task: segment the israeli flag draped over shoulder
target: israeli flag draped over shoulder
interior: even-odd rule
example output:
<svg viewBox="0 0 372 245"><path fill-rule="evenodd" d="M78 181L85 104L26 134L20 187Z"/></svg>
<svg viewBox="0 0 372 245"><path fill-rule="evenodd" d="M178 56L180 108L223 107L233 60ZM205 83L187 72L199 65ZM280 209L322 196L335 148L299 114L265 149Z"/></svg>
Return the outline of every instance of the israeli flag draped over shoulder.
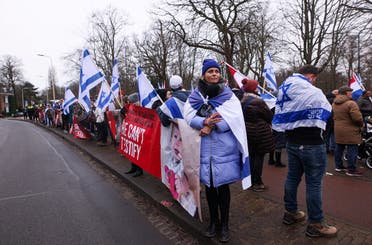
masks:
<svg viewBox="0 0 372 245"><path fill-rule="evenodd" d="M77 101L77 99L68 86L67 88L66 86L65 90L64 101L62 105L63 110L63 114L67 115L68 114L70 113L69 108L69 107Z"/></svg>
<svg viewBox="0 0 372 245"><path fill-rule="evenodd" d="M248 147L245 124L242 110L240 102L237 98L229 88L227 88L219 95L211 99L207 99L202 96L198 89L195 89L193 93L192 92L185 104L184 109L184 116L187 122L190 122L200 108L203 104L208 103L212 105L220 114L229 126L232 131L238 142L238 146L239 150L242 154L242 161L243 165L241 170L242 186L244 190L251 186L251 180L250 167Z"/></svg>
<svg viewBox="0 0 372 245"><path fill-rule="evenodd" d="M139 93L140 101L141 106L148 108L151 108L153 103L157 100L159 99L156 91L153 87L151 83L146 76L142 71L140 67L137 67L137 80Z"/></svg>
<svg viewBox="0 0 372 245"><path fill-rule="evenodd" d="M183 110L185 102L184 102L179 99L175 97L172 97L168 99L159 107L162 112L170 118L173 119L183 119Z"/></svg>
<svg viewBox="0 0 372 245"><path fill-rule="evenodd" d="M78 99L79 103L83 106L86 112L88 112L91 110L90 101L90 92L89 94L90 89L91 89L99 84L105 79L103 73L99 71L98 67L97 67L89 53L88 50L84 50L82 54L81 68L80 70L79 93Z"/></svg>
<svg viewBox="0 0 372 245"><path fill-rule="evenodd" d="M279 90L275 109L275 113L272 124L274 130L282 132L286 130L292 130L298 127L317 127L325 130L326 124L328 119L331 115L331 106L322 91L318 88L312 85L310 81L307 78L300 74L295 73L292 77L287 78L279 88Z"/></svg>

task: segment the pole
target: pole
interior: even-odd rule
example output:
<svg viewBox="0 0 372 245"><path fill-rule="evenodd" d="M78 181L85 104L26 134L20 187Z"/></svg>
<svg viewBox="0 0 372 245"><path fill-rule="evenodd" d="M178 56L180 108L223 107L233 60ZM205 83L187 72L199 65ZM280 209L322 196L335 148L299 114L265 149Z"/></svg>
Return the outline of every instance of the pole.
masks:
<svg viewBox="0 0 372 245"><path fill-rule="evenodd" d="M358 74L362 73L361 72L360 63L360 36L361 32L358 33L357 41L358 57L358 68L357 66Z"/></svg>
<svg viewBox="0 0 372 245"><path fill-rule="evenodd" d="M36 54L39 56L49 58L51 68L50 69L53 73L51 77L51 81L52 89L53 100L55 100L55 86L54 82L55 84L54 77L55 75L53 63L51 56L43 54ZM47 99L48 101L48 98Z"/></svg>

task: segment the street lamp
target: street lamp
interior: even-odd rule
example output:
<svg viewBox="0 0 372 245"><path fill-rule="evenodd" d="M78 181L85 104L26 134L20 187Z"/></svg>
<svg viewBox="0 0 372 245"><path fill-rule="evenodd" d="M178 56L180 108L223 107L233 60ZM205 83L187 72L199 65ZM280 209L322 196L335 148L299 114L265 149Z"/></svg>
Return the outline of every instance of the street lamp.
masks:
<svg viewBox="0 0 372 245"><path fill-rule="evenodd" d="M24 90L28 90L31 88L27 88L26 87L22 88L22 108L26 107L25 106L24 99Z"/></svg>
<svg viewBox="0 0 372 245"><path fill-rule="evenodd" d="M53 73L51 77L52 81L51 80L52 86L53 100L55 100L55 89L54 78L55 74ZM51 70L52 68L54 72L54 68L52 58L50 56L43 54L36 54L39 56L49 58L51 67Z"/></svg>

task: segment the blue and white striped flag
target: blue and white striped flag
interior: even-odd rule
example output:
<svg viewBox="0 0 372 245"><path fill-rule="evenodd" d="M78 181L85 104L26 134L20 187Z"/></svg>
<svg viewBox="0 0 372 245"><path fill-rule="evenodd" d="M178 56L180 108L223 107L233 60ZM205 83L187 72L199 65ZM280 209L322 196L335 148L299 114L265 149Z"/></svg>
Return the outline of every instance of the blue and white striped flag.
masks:
<svg viewBox="0 0 372 245"><path fill-rule="evenodd" d="M95 104L96 107L101 109L104 112L111 102L112 96L109 85L108 85L107 81L103 81L101 84L101 88L96 101Z"/></svg>
<svg viewBox="0 0 372 245"><path fill-rule="evenodd" d="M120 83L120 78L119 74L118 67L117 59L114 59L114 62L112 74L111 86L112 96L112 102L114 102L116 96L117 99L119 97Z"/></svg>
<svg viewBox="0 0 372 245"><path fill-rule="evenodd" d="M71 88L67 87L65 89L64 101L62 105L63 111L63 115L64 113L66 115L70 113L69 108L69 107L77 101L77 99L70 89Z"/></svg>
<svg viewBox="0 0 372 245"><path fill-rule="evenodd" d="M153 87L151 83L147 78L146 76L142 71L140 67L137 67L137 79L139 94L140 101L140 105L147 108L151 108L153 103L157 100L159 99L159 97L156 91Z"/></svg>
<svg viewBox="0 0 372 245"><path fill-rule="evenodd" d="M267 86L276 92L278 90L277 88L277 84L275 76L274 69L272 65L272 61L271 58L270 53L267 53L265 64L263 71L263 75L267 84Z"/></svg>
<svg viewBox="0 0 372 245"><path fill-rule="evenodd" d="M89 50L84 50L82 56L80 75L79 90L79 95L78 99L79 103L83 106L87 113L91 110L89 94L90 89L91 89L99 84L105 79L103 73L99 71L98 67L96 65L92 59L88 51Z"/></svg>

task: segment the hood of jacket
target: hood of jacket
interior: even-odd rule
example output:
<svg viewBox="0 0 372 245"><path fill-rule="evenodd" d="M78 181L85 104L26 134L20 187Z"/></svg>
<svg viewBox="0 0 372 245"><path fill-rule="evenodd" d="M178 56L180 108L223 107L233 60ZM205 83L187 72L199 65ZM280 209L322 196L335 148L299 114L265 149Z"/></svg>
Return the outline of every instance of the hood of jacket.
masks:
<svg viewBox="0 0 372 245"><path fill-rule="evenodd" d="M337 95L335 99L334 100L334 104L335 104L339 105L344 103L352 99L350 98L346 95Z"/></svg>

